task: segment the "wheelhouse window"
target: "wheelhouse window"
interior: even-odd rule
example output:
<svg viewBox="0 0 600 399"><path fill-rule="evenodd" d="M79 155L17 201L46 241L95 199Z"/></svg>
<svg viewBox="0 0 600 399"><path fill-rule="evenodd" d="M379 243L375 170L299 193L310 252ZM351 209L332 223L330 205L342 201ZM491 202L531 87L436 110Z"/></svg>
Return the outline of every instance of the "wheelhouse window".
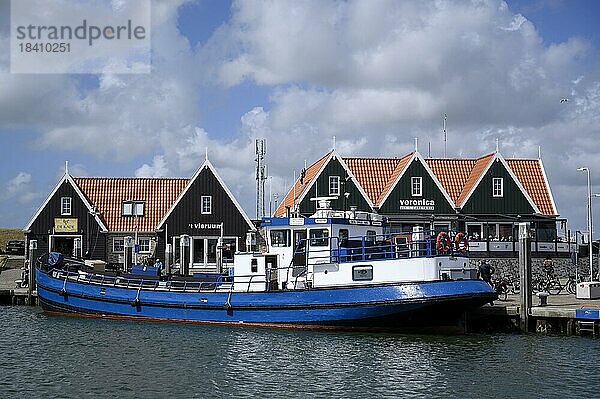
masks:
<svg viewBox="0 0 600 399"><path fill-rule="evenodd" d="M124 238L122 237L117 237L113 238L113 253L124 253Z"/></svg>
<svg viewBox="0 0 600 399"><path fill-rule="evenodd" d="M61 215L71 215L72 211L72 198L70 197L62 197L61 200Z"/></svg>
<svg viewBox="0 0 600 399"><path fill-rule="evenodd" d="M201 196L201 213L204 214L211 214L212 212L212 196Z"/></svg>
<svg viewBox="0 0 600 399"><path fill-rule="evenodd" d="M122 215L125 216L144 216L144 202L142 201L124 201L122 204Z"/></svg>
<svg viewBox="0 0 600 399"><path fill-rule="evenodd" d="M371 230L367 230L366 235L365 241L368 243L373 244L376 242L376 238L377 236L376 231Z"/></svg>
<svg viewBox="0 0 600 399"><path fill-rule="evenodd" d="M338 176L329 176L329 195L334 196L340 195L340 177Z"/></svg>
<svg viewBox="0 0 600 399"><path fill-rule="evenodd" d="M411 177L411 190L412 196L422 196L422 177Z"/></svg>
<svg viewBox="0 0 600 399"><path fill-rule="evenodd" d="M271 242L271 246L274 247L289 247L291 242L290 237L290 230L271 230L270 234Z"/></svg>
<svg viewBox="0 0 600 399"><path fill-rule="evenodd" d="M493 197L503 197L503 178L493 178L492 181L492 189Z"/></svg>
<svg viewBox="0 0 600 399"><path fill-rule="evenodd" d="M310 246L315 247L328 246L329 242L329 231L326 229L311 229L310 232Z"/></svg>
<svg viewBox="0 0 600 399"><path fill-rule="evenodd" d="M150 238L139 238L138 240L139 248L139 252L142 253L149 253L151 252L150 247Z"/></svg>

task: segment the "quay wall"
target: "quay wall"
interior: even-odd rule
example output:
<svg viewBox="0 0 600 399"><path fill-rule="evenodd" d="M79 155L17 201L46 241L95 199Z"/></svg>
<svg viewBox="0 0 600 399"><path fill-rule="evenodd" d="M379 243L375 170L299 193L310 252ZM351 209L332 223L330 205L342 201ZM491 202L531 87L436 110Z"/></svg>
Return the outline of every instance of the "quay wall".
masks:
<svg viewBox="0 0 600 399"><path fill-rule="evenodd" d="M510 276L519 277L519 267L518 258L485 258L495 269L495 273L494 277L505 276ZM575 275L575 266L569 258L553 258L553 267L558 278L568 278L569 275ZM584 280L589 280L589 257L578 259L577 266L578 276ZM542 264L545 259L536 258L532 260L532 275L542 274ZM598 257L593 255L593 271L595 277L598 272ZM470 259L470 264L476 267L479 263L480 259Z"/></svg>

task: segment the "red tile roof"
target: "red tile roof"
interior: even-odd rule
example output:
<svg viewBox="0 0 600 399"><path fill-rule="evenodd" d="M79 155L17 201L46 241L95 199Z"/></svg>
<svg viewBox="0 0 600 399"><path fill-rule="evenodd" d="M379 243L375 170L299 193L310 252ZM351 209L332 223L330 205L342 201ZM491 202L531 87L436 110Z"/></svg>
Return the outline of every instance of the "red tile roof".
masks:
<svg viewBox="0 0 600 399"><path fill-rule="evenodd" d="M398 177L408 165L408 163L415 152L411 152L400 159L391 172L380 194L375 202L375 206L380 206L381 202L387 194L389 190L393 188L394 183Z"/></svg>
<svg viewBox="0 0 600 399"><path fill-rule="evenodd" d="M484 172L496 153L491 153L478 158L466 158L444 159L430 158L425 161L451 199L459 207L463 206L468 194ZM397 178L407 166L414 153L410 153L401 158L361 158L357 157L343 158L343 160L375 206L379 206L386 194L392 187ZM510 159L507 163L529 196L544 215L558 215L553 205L551 193L544 176L540 160L518 160ZM307 169L303 184L298 180L295 185L296 198L299 198L331 153L328 153ZM275 216L284 216L286 205L292 207L293 201L293 190L291 190L277 210Z"/></svg>
<svg viewBox="0 0 600 399"><path fill-rule="evenodd" d="M304 190L308 188L312 180L316 175L330 155L332 151L330 151L306 169L304 176L299 177L292 188L280 204L275 212L274 216L279 217L286 215L286 207L293 208L295 200L302 196Z"/></svg>
<svg viewBox="0 0 600 399"><path fill-rule="evenodd" d="M102 220L110 232L154 232L158 224L188 183L189 179L175 178L99 178L74 178L75 182L91 204L95 204ZM122 216L122 201L139 201L145 201L143 217Z"/></svg>
<svg viewBox="0 0 600 399"><path fill-rule="evenodd" d="M556 215L557 213L553 205L551 194L545 180L540 160L508 159L507 163L542 214L547 215Z"/></svg>
<svg viewBox="0 0 600 399"><path fill-rule="evenodd" d="M476 159L467 179L464 184L463 188L456 202L457 207L462 207L469 193L483 173L495 154L491 153Z"/></svg>
<svg viewBox="0 0 600 399"><path fill-rule="evenodd" d="M356 158L342 158L373 204L376 205L381 194L386 188L391 176L400 164L403 168L407 162L406 157L401 159L393 158Z"/></svg>

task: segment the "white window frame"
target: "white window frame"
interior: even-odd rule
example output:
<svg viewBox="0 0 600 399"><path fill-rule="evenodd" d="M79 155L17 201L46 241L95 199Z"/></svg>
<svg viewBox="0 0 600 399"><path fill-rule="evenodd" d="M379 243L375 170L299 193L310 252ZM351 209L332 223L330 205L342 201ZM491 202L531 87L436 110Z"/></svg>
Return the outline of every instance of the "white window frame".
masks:
<svg viewBox="0 0 600 399"><path fill-rule="evenodd" d="M422 197L422 177L418 176L414 176L412 177L411 178L411 195L414 197ZM415 189L418 188L418 190Z"/></svg>
<svg viewBox="0 0 600 399"><path fill-rule="evenodd" d="M147 237L140 237L138 238L139 252L141 254L147 254L151 253L151 238ZM147 245L148 249L147 250L143 250L142 247L142 241L146 242L146 240L148 244Z"/></svg>
<svg viewBox="0 0 600 399"><path fill-rule="evenodd" d="M137 216L141 217L144 216L145 208L145 201L122 201L122 216ZM125 209L128 208L128 210Z"/></svg>
<svg viewBox="0 0 600 399"><path fill-rule="evenodd" d="M212 196L201 196L201 214L212 214ZM208 209L205 209L205 200L208 200L207 205L208 203Z"/></svg>
<svg viewBox="0 0 600 399"><path fill-rule="evenodd" d="M72 197L61 197L61 215L65 216L69 216L72 215ZM69 209L67 211L66 207L67 208Z"/></svg>
<svg viewBox="0 0 600 399"><path fill-rule="evenodd" d="M492 178L492 194L494 198L499 198L503 197L503 178L499 177L496 177ZM496 184L499 183L498 185Z"/></svg>
<svg viewBox="0 0 600 399"><path fill-rule="evenodd" d="M339 196L340 194L341 189L340 184L340 176L329 176L329 195L332 196Z"/></svg>
<svg viewBox="0 0 600 399"><path fill-rule="evenodd" d="M125 240L124 237L113 237L112 250L113 253L124 253L125 244ZM122 242L121 247L122 245L122 250L119 250L115 249L115 244L117 241L121 241Z"/></svg>

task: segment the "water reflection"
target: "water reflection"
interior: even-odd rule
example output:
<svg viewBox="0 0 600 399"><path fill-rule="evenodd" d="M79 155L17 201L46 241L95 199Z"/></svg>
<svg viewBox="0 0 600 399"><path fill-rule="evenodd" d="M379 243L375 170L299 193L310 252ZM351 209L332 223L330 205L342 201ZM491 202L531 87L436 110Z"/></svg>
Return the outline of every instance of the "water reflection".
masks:
<svg viewBox="0 0 600 399"><path fill-rule="evenodd" d="M219 327L196 325L131 322L46 316L31 308L19 307L0 307L0 322L5 340L0 383L0 396L99 397L303 397L383 398L410 397L435 398L458 397L559 397L571 395L575 386L579 395L595 397L593 385L598 382L600 348L595 339L505 335L451 336L337 333Z"/></svg>

